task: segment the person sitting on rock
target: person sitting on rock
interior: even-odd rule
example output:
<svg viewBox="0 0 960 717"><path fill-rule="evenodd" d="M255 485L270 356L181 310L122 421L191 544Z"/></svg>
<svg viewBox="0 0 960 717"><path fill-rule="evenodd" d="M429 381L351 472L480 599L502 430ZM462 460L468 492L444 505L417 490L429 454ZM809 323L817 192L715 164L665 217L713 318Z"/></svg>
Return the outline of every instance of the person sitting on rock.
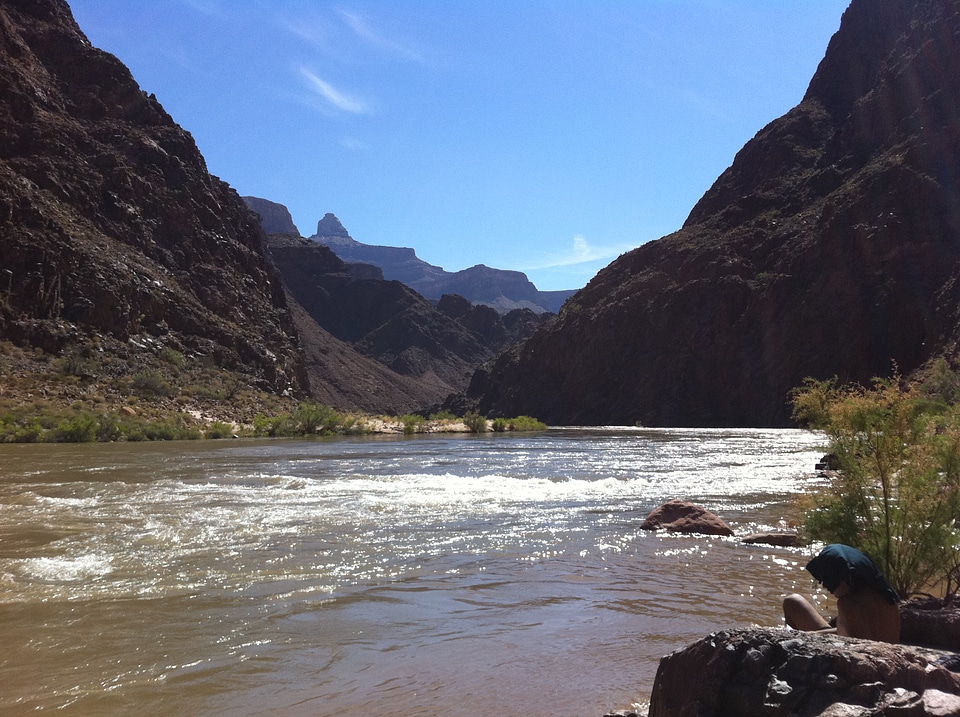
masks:
<svg viewBox="0 0 960 717"><path fill-rule="evenodd" d="M783 601L784 617L789 626L802 631L835 632L839 635L893 643L900 642L900 628L899 597L870 558L861 551L843 544L830 544L805 566L812 576L837 598L838 615L833 629L812 604L799 594L788 595Z"/></svg>

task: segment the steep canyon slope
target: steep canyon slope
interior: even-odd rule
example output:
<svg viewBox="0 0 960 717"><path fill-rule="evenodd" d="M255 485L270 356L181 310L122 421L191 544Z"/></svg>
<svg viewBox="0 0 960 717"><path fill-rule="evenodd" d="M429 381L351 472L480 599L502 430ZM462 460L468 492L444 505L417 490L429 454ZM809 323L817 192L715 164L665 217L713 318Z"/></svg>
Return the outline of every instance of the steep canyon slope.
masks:
<svg viewBox="0 0 960 717"><path fill-rule="evenodd" d="M262 229L233 189L209 173L191 135L176 124L155 99L140 89L127 68L111 55L91 46L63 0L3 0L0 4L0 337L41 357L83 349L86 368L72 375L89 383L97 372L113 380L155 363L161 352L212 370L229 370L249 387L273 394L305 395L306 378L297 335L278 275L264 254ZM8 393L17 382L12 374L3 382Z"/></svg>
<svg viewBox="0 0 960 717"><path fill-rule="evenodd" d="M893 362L907 375L935 356L953 358L957 351L960 280L960 6L956 0L852 0L800 105L762 129L741 151L693 209L680 231L631 251L607 267L565 305L558 319L475 375L468 395L482 411L491 415L528 413L554 424L735 425L788 425L788 393L807 376L865 382L891 373Z"/></svg>

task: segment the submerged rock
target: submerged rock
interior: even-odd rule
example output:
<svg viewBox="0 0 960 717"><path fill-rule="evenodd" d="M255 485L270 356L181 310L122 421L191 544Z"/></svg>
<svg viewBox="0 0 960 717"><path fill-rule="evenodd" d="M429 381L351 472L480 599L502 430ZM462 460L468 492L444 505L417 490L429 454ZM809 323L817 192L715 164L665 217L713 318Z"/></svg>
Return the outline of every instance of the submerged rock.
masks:
<svg viewBox="0 0 960 717"><path fill-rule="evenodd" d="M777 532L754 533L745 536L741 538L741 542L748 544L760 544L771 545L781 547L798 547L801 543L799 534L795 532L787 532L779 531Z"/></svg>

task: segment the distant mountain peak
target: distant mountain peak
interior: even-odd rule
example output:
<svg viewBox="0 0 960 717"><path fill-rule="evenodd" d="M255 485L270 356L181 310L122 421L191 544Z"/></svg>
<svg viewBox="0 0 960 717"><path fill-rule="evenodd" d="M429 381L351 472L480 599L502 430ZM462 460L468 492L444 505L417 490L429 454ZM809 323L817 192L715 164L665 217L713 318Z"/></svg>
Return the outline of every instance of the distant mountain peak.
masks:
<svg viewBox="0 0 960 717"><path fill-rule="evenodd" d="M326 213L322 219L318 222L316 236L323 237L338 237L349 238L349 234L338 218L332 213Z"/></svg>

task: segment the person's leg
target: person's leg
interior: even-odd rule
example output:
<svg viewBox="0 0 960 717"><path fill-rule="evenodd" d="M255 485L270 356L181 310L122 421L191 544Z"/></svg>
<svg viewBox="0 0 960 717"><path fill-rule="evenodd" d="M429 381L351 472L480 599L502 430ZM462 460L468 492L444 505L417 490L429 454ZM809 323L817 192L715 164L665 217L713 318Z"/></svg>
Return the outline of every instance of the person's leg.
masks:
<svg viewBox="0 0 960 717"><path fill-rule="evenodd" d="M831 626L810 602L799 594L792 594L784 598L783 606L785 621L789 626L802 631L815 631L827 629Z"/></svg>

